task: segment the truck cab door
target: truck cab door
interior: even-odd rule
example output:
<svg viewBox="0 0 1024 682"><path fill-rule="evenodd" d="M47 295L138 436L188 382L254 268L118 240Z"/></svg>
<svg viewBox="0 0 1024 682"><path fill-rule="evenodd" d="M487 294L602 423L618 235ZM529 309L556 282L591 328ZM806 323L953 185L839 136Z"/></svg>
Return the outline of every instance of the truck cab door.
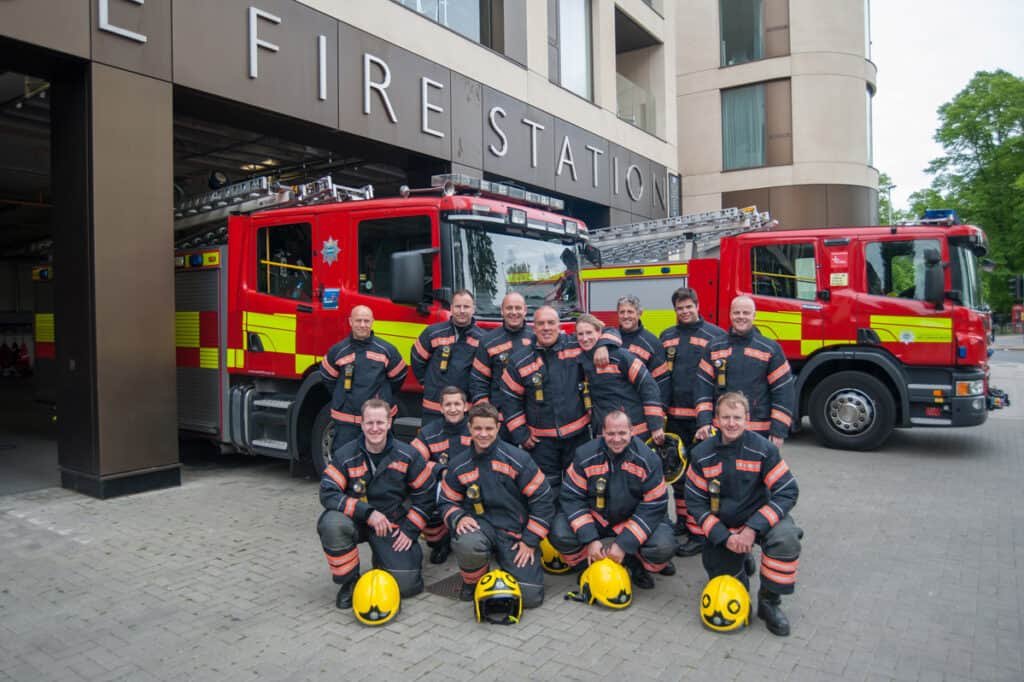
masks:
<svg viewBox="0 0 1024 682"><path fill-rule="evenodd" d="M900 234L887 234L863 242L864 277L858 300L856 325L859 341L882 346L907 365L950 366L954 364L954 348L952 328L952 305L940 310L925 298L926 251L934 249L941 254L943 261L950 260L945 241L938 236L913 238Z"/></svg>
<svg viewBox="0 0 1024 682"><path fill-rule="evenodd" d="M737 264L738 292L749 291L756 305L755 325L763 335L778 341L789 360L805 358L823 345L823 302L819 300L818 293L822 288L819 278L820 255L817 240L810 238L781 239L775 234L771 238L760 241L744 241L737 254L741 262ZM721 324L728 329L729 319L723 319Z"/></svg>
<svg viewBox="0 0 1024 682"><path fill-rule="evenodd" d="M245 285L242 289L240 310L245 369L247 373L285 378L297 378L312 362L312 356L298 352L303 340L312 333L314 310L314 292L318 287L314 277L312 240L316 216L290 214L286 217L270 215L253 217L246 242L241 254Z"/></svg>

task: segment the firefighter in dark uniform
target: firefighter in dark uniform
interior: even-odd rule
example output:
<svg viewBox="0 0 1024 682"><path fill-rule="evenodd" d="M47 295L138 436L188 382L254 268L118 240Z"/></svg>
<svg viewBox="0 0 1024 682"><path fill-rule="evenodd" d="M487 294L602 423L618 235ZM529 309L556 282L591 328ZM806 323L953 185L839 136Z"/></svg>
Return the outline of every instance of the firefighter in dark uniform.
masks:
<svg viewBox="0 0 1024 682"><path fill-rule="evenodd" d="M331 347L321 361L320 374L323 383L331 395L331 413L334 423L333 451L360 436L361 408L365 401L374 398L383 400L391 406L391 417L396 413L395 399L408 373L408 367L395 346L373 334L373 314L369 307L357 304L352 310L349 319L351 334Z"/></svg>
<svg viewBox="0 0 1024 682"><path fill-rule="evenodd" d="M671 299L678 323L662 332L660 341L666 353L670 379L667 403L668 419L668 430L680 437L687 452L694 446L697 427L696 418L697 412L694 394L696 373L704 349L714 340L726 336L724 330L702 318L699 313L699 299L695 290L684 287L673 292ZM703 545L703 535L699 527L687 512L684 493L685 475L673 485L676 516L675 534L680 535L677 556L692 556L700 553Z"/></svg>
<svg viewBox="0 0 1024 682"><path fill-rule="evenodd" d="M534 341L534 334L526 323L527 308L524 297L520 293L512 292L504 297L501 304L502 325L484 334L477 349L472 366L469 395L471 403L475 405L484 402L488 402L496 407L504 420L504 395L502 389L502 373L514 356L531 348ZM503 438L509 435L503 430Z"/></svg>
<svg viewBox="0 0 1024 682"><path fill-rule="evenodd" d="M632 294L620 297L617 303L618 330L622 339L622 347L629 352L641 359L652 376L658 384L661 393L663 406L668 404L670 375L664 347L655 335L643 326L642 320L643 308L638 298Z"/></svg>
<svg viewBox="0 0 1024 682"><path fill-rule="evenodd" d="M434 463L438 481L440 483L451 459L470 445L466 411L468 406L466 396L462 389L455 386L448 386L441 390L439 398L443 416L442 420L433 422L423 427L411 444L424 458ZM428 520L428 524L423 530L423 534L432 550L430 556L431 563L440 564L445 562L451 551L450 536L438 509Z"/></svg>
<svg viewBox="0 0 1024 682"><path fill-rule="evenodd" d="M471 366L484 332L474 323L475 304L472 293L465 289L457 291L452 297L450 320L432 325L425 329L414 344L411 352L410 365L414 374L424 389L422 401L422 427L443 420L440 399L441 390L446 386L456 386L468 394Z"/></svg>
<svg viewBox="0 0 1024 682"><path fill-rule="evenodd" d="M549 540L567 564L574 566L585 560L589 563L607 557L630 569L633 584L642 589L650 589L655 585L648 571L671 575L676 572L671 560L676 545L667 514L668 496L660 459L640 438L631 435L630 417L621 411L612 411L604 418L603 435L578 448L564 475L560 496L561 510L555 517ZM601 539L613 539L606 546Z"/></svg>
<svg viewBox="0 0 1024 682"><path fill-rule="evenodd" d="M538 607L544 599L543 573L538 548L542 539L547 536L554 513L553 494L544 476L527 452L498 439L500 423L497 411L491 404L481 404L470 408L468 416L472 445L452 459L441 485L439 502L442 514L453 536L453 547L463 580L459 598L464 601L472 601L476 582L489 571L492 556L497 559L498 567L515 577L521 588L524 608Z"/></svg>
<svg viewBox="0 0 1024 682"><path fill-rule="evenodd" d="M575 339L561 332L557 312L549 306L542 306L534 313L535 344L531 352L518 355L502 375L505 386L506 426L515 444L527 450L544 473L552 490L557 494L562 475L576 448L590 439L590 415L585 405L582 392L584 377L579 358L583 351ZM619 345L619 337L615 334L600 339L602 345ZM607 361L607 348L603 353Z"/></svg>
<svg viewBox="0 0 1024 682"><path fill-rule="evenodd" d="M394 575L403 598L413 596L424 589L421 573L422 551L417 539L436 507L436 480L433 463L426 460L411 446L395 439L390 432L391 423L390 406L384 400L372 399L363 404L361 426L363 436L349 442L334 452L321 480L319 497L325 510L320 516L317 527L334 582L340 586L336 599L337 608L349 608L352 603L352 589L360 574L359 542L369 541L374 565Z"/></svg>
<svg viewBox="0 0 1024 682"><path fill-rule="evenodd" d="M609 362L604 368L597 368L591 358L604 327L603 323L593 315L583 314L576 320L576 339L584 352L580 355L580 362L584 370L583 405L591 411L592 429L595 436L600 435L605 416L614 410L622 410L630 419L634 435L645 441L649 437L660 445L664 440L664 412L662 407L660 390L656 382L640 359L622 348L609 348Z"/></svg>
<svg viewBox="0 0 1024 682"><path fill-rule="evenodd" d="M749 418L749 406L743 393L729 392L718 398L716 413L720 431L700 443L693 451L685 491L689 510L701 525L707 538L702 557L707 576L732 575L747 585L746 557L755 543L762 547L757 614L774 635L788 636L791 625L780 607L780 595L794 593L803 532L789 515L798 499L798 485L775 444L746 428Z"/></svg>
<svg viewBox="0 0 1024 682"><path fill-rule="evenodd" d="M737 390L746 396L750 407L750 420L747 428L769 439L777 447L781 447L791 428L795 409L795 385L789 364L779 344L765 337L754 327L755 311L754 301L748 296L741 295L733 299L730 310L731 329L726 336L713 340L704 348L696 376L695 397L697 408L697 439L702 440L710 434L712 418L712 407L716 396Z"/></svg>

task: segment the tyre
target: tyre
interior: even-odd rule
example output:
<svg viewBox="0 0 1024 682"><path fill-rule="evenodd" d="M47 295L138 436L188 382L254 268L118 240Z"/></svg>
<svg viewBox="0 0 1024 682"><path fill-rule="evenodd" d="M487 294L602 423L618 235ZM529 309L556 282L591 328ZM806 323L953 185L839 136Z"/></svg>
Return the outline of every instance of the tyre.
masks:
<svg viewBox="0 0 1024 682"><path fill-rule="evenodd" d="M838 449L862 451L875 449L881 446L891 434L895 423L896 405L894 397L889 389L882 381L868 374L855 371L843 371L826 377L813 390L809 399L808 415L817 438L826 447Z"/></svg>
<svg viewBox="0 0 1024 682"><path fill-rule="evenodd" d="M321 408L313 422L310 445L312 465L316 475L321 476L331 460L331 452L334 434L333 421L330 412L330 404L328 403Z"/></svg>

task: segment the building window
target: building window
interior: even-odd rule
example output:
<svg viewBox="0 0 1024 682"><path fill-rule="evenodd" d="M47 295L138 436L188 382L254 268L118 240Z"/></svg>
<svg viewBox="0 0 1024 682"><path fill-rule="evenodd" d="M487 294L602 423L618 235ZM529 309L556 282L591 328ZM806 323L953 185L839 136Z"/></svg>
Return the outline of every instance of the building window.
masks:
<svg viewBox="0 0 1024 682"><path fill-rule="evenodd" d="M395 0L400 4L441 24L473 41L500 52L503 51L503 22L504 0Z"/></svg>
<svg viewBox="0 0 1024 682"><path fill-rule="evenodd" d="M867 166L873 166L873 93L869 85L866 89L866 132L867 154Z"/></svg>
<svg viewBox="0 0 1024 682"><path fill-rule="evenodd" d="M723 169L730 170L764 166L766 142L765 129L765 89L763 84L749 86L722 91Z"/></svg>
<svg viewBox="0 0 1024 682"><path fill-rule="evenodd" d="M932 248L941 253L941 247L938 240L906 240L867 243L865 250L867 290L868 294L917 300L925 300L925 288L924 284L926 268L925 251Z"/></svg>
<svg viewBox="0 0 1024 682"><path fill-rule="evenodd" d="M359 291L364 294L381 297L389 298L391 293L391 255L396 252L431 248L431 221L429 216L405 216L400 217L372 219L361 221L358 228L359 278ZM424 293L429 293L432 289L432 259L428 258L424 260L426 265L424 288Z"/></svg>
<svg viewBox="0 0 1024 682"><path fill-rule="evenodd" d="M757 295L787 298L810 301L815 300L817 291L815 252L813 243L797 243L755 247L751 250L752 292Z"/></svg>
<svg viewBox="0 0 1024 682"><path fill-rule="evenodd" d="M591 5L590 0L549 0L549 79L585 99L592 100L592 60Z"/></svg>
<svg viewBox="0 0 1024 682"><path fill-rule="evenodd" d="M259 292L284 298L305 301L312 301L312 269L311 226L307 223L300 224L280 225L261 228L258 232L257 259L257 288Z"/></svg>
<svg viewBox="0 0 1024 682"><path fill-rule="evenodd" d="M721 33L720 46L721 66L730 66L764 58L764 16L762 0L720 0L720 21Z"/></svg>

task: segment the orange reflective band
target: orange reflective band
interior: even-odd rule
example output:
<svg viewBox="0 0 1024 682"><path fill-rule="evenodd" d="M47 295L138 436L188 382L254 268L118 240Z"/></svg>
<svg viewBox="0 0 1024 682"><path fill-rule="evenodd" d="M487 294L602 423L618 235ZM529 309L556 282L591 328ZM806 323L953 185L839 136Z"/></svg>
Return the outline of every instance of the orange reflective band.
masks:
<svg viewBox="0 0 1024 682"><path fill-rule="evenodd" d="M767 487L772 488L778 480L789 471L788 466L785 461L780 461L777 465L770 470L765 476L764 480Z"/></svg>
<svg viewBox="0 0 1024 682"><path fill-rule="evenodd" d="M589 466L584 469L585 475L589 478L606 474L609 472L609 466L606 462L602 464Z"/></svg>
<svg viewBox="0 0 1024 682"><path fill-rule="evenodd" d="M474 358L473 363L473 369L477 371L488 378L492 377L491 376L491 371L488 365L487 365L477 358Z"/></svg>
<svg viewBox="0 0 1024 682"><path fill-rule="evenodd" d="M574 464L570 464L566 471L566 475L573 484L582 491L586 491L587 487L587 481L575 471Z"/></svg>
<svg viewBox="0 0 1024 682"><path fill-rule="evenodd" d="M366 359L378 362L382 364L387 364L388 359L386 355L375 351L366 351L365 355Z"/></svg>
<svg viewBox="0 0 1024 682"><path fill-rule="evenodd" d="M668 410L669 417L688 418L695 418L697 415L697 410L693 408L669 407Z"/></svg>
<svg viewBox="0 0 1024 682"><path fill-rule="evenodd" d="M758 511L769 523L772 528L778 523L780 519L778 515L771 506L766 504L761 507Z"/></svg>
<svg viewBox="0 0 1024 682"><path fill-rule="evenodd" d="M776 409L772 409L770 415L770 419L778 421L787 426L790 426L792 423L792 418L786 413L780 410Z"/></svg>
<svg viewBox="0 0 1024 682"><path fill-rule="evenodd" d="M346 500L343 510L342 510L345 515L353 519L356 509L358 500L353 497L348 497Z"/></svg>
<svg viewBox="0 0 1024 682"><path fill-rule="evenodd" d="M413 348L419 356L419 357L425 361L428 360L431 356L421 344L418 338L414 343Z"/></svg>
<svg viewBox="0 0 1024 682"><path fill-rule="evenodd" d="M433 472L434 466L434 462L427 462L422 472L410 484L413 489L419 489L423 487L429 479Z"/></svg>
<svg viewBox="0 0 1024 682"><path fill-rule="evenodd" d="M459 570L465 583L476 583L484 574L488 572L489 564L486 564L479 569L471 571Z"/></svg>
<svg viewBox="0 0 1024 682"><path fill-rule="evenodd" d="M538 470L532 480L521 490L525 497L531 497L545 480L544 473Z"/></svg>
<svg viewBox="0 0 1024 682"><path fill-rule="evenodd" d="M514 431L526 425L526 419L525 415L519 415L512 418L507 422L506 427L509 431Z"/></svg>
<svg viewBox="0 0 1024 682"><path fill-rule="evenodd" d="M571 528L574 532L578 532L582 528L587 525L595 523L593 517L589 514L581 514L570 521Z"/></svg>
<svg viewBox="0 0 1024 682"><path fill-rule="evenodd" d="M799 558L791 561L783 561L766 556L762 554L761 564L775 570L790 573L796 572L799 564Z"/></svg>
<svg viewBox="0 0 1024 682"><path fill-rule="evenodd" d="M663 363L651 371L651 375L656 379L668 373L669 369L667 363Z"/></svg>
<svg viewBox="0 0 1024 682"><path fill-rule="evenodd" d="M403 371L406 370L407 366L404 360L399 359L398 364L391 370L387 374L389 378L394 378Z"/></svg>
<svg viewBox="0 0 1024 682"><path fill-rule="evenodd" d="M698 370L703 372L708 375L713 375L714 371L710 363L703 359L701 359L698 365Z"/></svg>
<svg viewBox="0 0 1024 682"><path fill-rule="evenodd" d="M663 417L664 413L663 409L659 406L655 405L644 405L644 414L647 416Z"/></svg>
<svg viewBox="0 0 1024 682"><path fill-rule="evenodd" d="M646 362L651 358L651 353L645 349L635 344L633 344L628 347L629 352L637 356Z"/></svg>
<svg viewBox="0 0 1024 682"><path fill-rule="evenodd" d="M404 461L396 461L389 464L387 468L393 470L397 471L403 474L407 473L408 469L408 462Z"/></svg>
<svg viewBox="0 0 1024 682"><path fill-rule="evenodd" d="M655 488L643 494L643 500L646 502L654 501L667 494L667 486L663 479Z"/></svg>
<svg viewBox="0 0 1024 682"><path fill-rule="evenodd" d="M562 360L575 358L582 354L582 348L568 348L558 352L558 359Z"/></svg>
<svg viewBox="0 0 1024 682"><path fill-rule="evenodd" d="M643 363L639 359L635 359L630 367L628 376L631 383L635 383L641 371L644 367Z"/></svg>
<svg viewBox="0 0 1024 682"><path fill-rule="evenodd" d="M410 444L422 455L425 460L429 460L430 456L430 451L427 447L419 438L415 438Z"/></svg>
<svg viewBox="0 0 1024 682"><path fill-rule="evenodd" d="M442 412L442 408L441 403L430 400L426 398L423 398L422 403L422 408L425 410L430 410L436 412Z"/></svg>
<svg viewBox="0 0 1024 682"><path fill-rule="evenodd" d="M703 468L703 474L705 478L710 479L717 477L721 475L723 471L723 464L720 462L716 463L716 464Z"/></svg>
<svg viewBox="0 0 1024 682"><path fill-rule="evenodd" d="M716 360L730 357L732 352L732 348L727 348L722 350L712 351L709 358L713 361Z"/></svg>
<svg viewBox="0 0 1024 682"><path fill-rule="evenodd" d="M647 471L640 466L632 462L624 462L621 467L622 470L633 475L642 480L646 480L647 476Z"/></svg>
<svg viewBox="0 0 1024 682"><path fill-rule="evenodd" d="M525 389L511 377L510 373L507 370L502 373L502 380L507 387L515 394L521 396L525 393Z"/></svg>
<svg viewBox="0 0 1024 682"><path fill-rule="evenodd" d="M493 471L503 474L513 479L515 479L517 475L517 471L510 465L506 463L492 460L491 465Z"/></svg>
<svg viewBox="0 0 1024 682"><path fill-rule="evenodd" d="M784 362L780 367L767 375L767 380L769 384L773 384L779 379L786 375L791 371L788 362Z"/></svg>
<svg viewBox="0 0 1024 682"><path fill-rule="evenodd" d="M752 348L744 348L744 355L750 357L766 362L770 361L772 355L768 352L762 351Z"/></svg>
<svg viewBox="0 0 1024 682"><path fill-rule="evenodd" d="M648 435L648 429L647 425L643 423L639 423L631 427L631 435L641 437L645 440L644 436Z"/></svg>
<svg viewBox="0 0 1024 682"><path fill-rule="evenodd" d="M671 338L662 340L662 344L664 348L674 347L678 346L679 342L679 338Z"/></svg>
<svg viewBox="0 0 1024 682"><path fill-rule="evenodd" d="M527 531L534 533L537 536L542 539L548 535L548 529L533 519L531 518L528 522L526 527Z"/></svg>
<svg viewBox="0 0 1024 682"><path fill-rule="evenodd" d="M707 346L709 342L708 339L703 338L694 336L689 337L689 343L702 348Z"/></svg>
<svg viewBox="0 0 1024 682"><path fill-rule="evenodd" d="M340 375L340 372L333 367L328 361L325 356L321 361L321 366L331 377L336 378Z"/></svg>
<svg viewBox="0 0 1024 682"><path fill-rule="evenodd" d="M512 349L512 344L509 340L505 342L491 347L487 349L488 355L492 357L501 353Z"/></svg>
<svg viewBox="0 0 1024 682"><path fill-rule="evenodd" d="M687 478L697 487L706 492L708 488L706 480L698 474L696 472L691 466L687 470Z"/></svg>
<svg viewBox="0 0 1024 682"><path fill-rule="evenodd" d="M642 545L648 539L648 535L637 522L631 519L625 522L625 530L627 530L637 538Z"/></svg>
<svg viewBox="0 0 1024 682"><path fill-rule="evenodd" d="M474 469L458 475L457 478L462 485L468 485L478 480L479 476L479 469Z"/></svg>
<svg viewBox="0 0 1024 682"><path fill-rule="evenodd" d="M463 500L464 496L453 489L449 485L446 481L442 481L441 486L442 493L445 497L454 502L459 502ZM448 512L451 513L452 509Z"/></svg>
<svg viewBox="0 0 1024 682"><path fill-rule="evenodd" d="M518 372L521 377L525 377L543 368L544 364L542 360L538 358L535 361L523 366L518 369Z"/></svg>
<svg viewBox="0 0 1024 682"><path fill-rule="evenodd" d="M347 485L347 481L343 473L336 468L332 463L325 468L324 473L327 476L338 486L341 491L345 491Z"/></svg>
<svg viewBox="0 0 1024 682"><path fill-rule="evenodd" d="M453 344L457 341L456 336L452 336L440 337L435 337L431 339L430 343L433 348L440 346Z"/></svg>
<svg viewBox="0 0 1024 682"><path fill-rule="evenodd" d="M701 529L705 536L709 537L712 530L720 521L716 516L712 514L707 516L704 521L701 525Z"/></svg>
<svg viewBox="0 0 1024 682"><path fill-rule="evenodd" d="M346 423L361 424L361 417L358 415L352 415L336 410L331 409L331 415L334 420Z"/></svg>
<svg viewBox="0 0 1024 682"><path fill-rule="evenodd" d="M766 432L770 430L771 426L771 421L750 421L747 425L747 430L758 432Z"/></svg>
<svg viewBox="0 0 1024 682"><path fill-rule="evenodd" d="M765 578L777 584L784 585L796 584L796 575L792 574L782 573L774 571L762 565L760 571L761 575Z"/></svg>
<svg viewBox="0 0 1024 682"><path fill-rule="evenodd" d="M761 461L737 459L736 462L736 467L737 471L742 471L756 473L760 473L761 469Z"/></svg>
<svg viewBox="0 0 1024 682"><path fill-rule="evenodd" d="M407 513L407 517L418 529L423 530L426 525L426 519L417 511L413 508L410 508Z"/></svg>

